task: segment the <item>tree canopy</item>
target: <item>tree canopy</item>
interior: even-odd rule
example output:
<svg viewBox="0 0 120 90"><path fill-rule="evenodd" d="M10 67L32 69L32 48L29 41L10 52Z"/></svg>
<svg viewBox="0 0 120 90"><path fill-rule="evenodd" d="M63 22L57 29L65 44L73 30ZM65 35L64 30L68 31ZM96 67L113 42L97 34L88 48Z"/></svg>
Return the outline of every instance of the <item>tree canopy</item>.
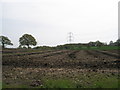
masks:
<svg viewBox="0 0 120 90"><path fill-rule="evenodd" d="M119 39L115 42L119 47L120 45L120 39Z"/></svg>
<svg viewBox="0 0 120 90"><path fill-rule="evenodd" d="M36 40L32 35L28 34L24 34L22 37L21 36L19 40L20 46L27 46L29 49L31 44L32 45L35 46L37 44Z"/></svg>
<svg viewBox="0 0 120 90"><path fill-rule="evenodd" d="M87 44L90 46L102 46L107 44L101 42L98 40L95 42L91 42L91 41Z"/></svg>
<svg viewBox="0 0 120 90"><path fill-rule="evenodd" d="M103 46L104 44L98 40L99 41L94 42L96 43L96 46Z"/></svg>
<svg viewBox="0 0 120 90"><path fill-rule="evenodd" d="M9 37L1 36L0 37L0 43L2 46L2 48L5 48L6 45L14 45L12 44L10 39L7 38Z"/></svg>

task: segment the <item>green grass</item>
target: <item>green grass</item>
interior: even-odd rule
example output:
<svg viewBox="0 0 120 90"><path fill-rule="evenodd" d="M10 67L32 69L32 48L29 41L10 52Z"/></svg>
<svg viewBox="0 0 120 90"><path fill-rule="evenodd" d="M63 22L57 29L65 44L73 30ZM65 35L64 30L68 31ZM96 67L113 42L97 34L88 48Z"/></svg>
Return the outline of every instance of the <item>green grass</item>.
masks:
<svg viewBox="0 0 120 90"><path fill-rule="evenodd" d="M44 83L43 88L76 88L76 84L75 83L74 84L72 80L62 79L53 80L55 79L50 79L48 80L44 80Z"/></svg>
<svg viewBox="0 0 120 90"><path fill-rule="evenodd" d="M52 79L47 78L49 79L43 79L43 86L37 87L38 88L118 88L119 85L118 84L120 83L120 79L118 79L118 76L114 76L110 75L109 78L107 75L103 74L99 74L91 73L91 76L89 78L86 76L78 76L78 81L72 80L74 79L69 78L65 79L67 78Z"/></svg>
<svg viewBox="0 0 120 90"><path fill-rule="evenodd" d="M0 82L0 90L2 89L2 82Z"/></svg>
<svg viewBox="0 0 120 90"><path fill-rule="evenodd" d="M89 87L87 88L118 88L118 84L120 83L116 77L112 77L106 78L105 77L101 78L101 79L97 81L97 79L95 80L93 84Z"/></svg>
<svg viewBox="0 0 120 90"><path fill-rule="evenodd" d="M114 75L102 73L96 73L92 72L94 73L89 73L82 75L77 76L78 78L76 85L77 83L77 85L75 86L80 85L80 87L87 88L118 88L118 87L120 83L120 78L118 78L118 75Z"/></svg>
<svg viewBox="0 0 120 90"><path fill-rule="evenodd" d="M75 84L70 80L57 79L57 80L50 79L48 80L44 80L44 85L42 86L38 86L32 88L75 88L76 88ZM24 85L9 85L3 84L3 88L31 88L30 86Z"/></svg>
<svg viewBox="0 0 120 90"><path fill-rule="evenodd" d="M79 77L79 81L82 80L84 81L82 82L74 82L73 80L69 79L44 79L43 84L42 86L34 87L35 88L118 88L118 84L120 83L120 79L118 82L118 79L115 77L107 77L109 78L104 77L100 76L101 77L98 76L96 77L94 77L90 79L86 78L85 77L80 79ZM3 88L31 88L30 86L24 85L9 85L3 84ZM89 82L89 86L87 83L85 82Z"/></svg>
<svg viewBox="0 0 120 90"><path fill-rule="evenodd" d="M29 86L25 85L8 85L3 83L2 86L2 88L29 88Z"/></svg>
<svg viewBox="0 0 120 90"><path fill-rule="evenodd" d="M113 76L114 75L99 74L94 74L96 75L93 74L89 77L91 78L87 78L87 79L83 81L87 81L91 84L90 85L84 84L84 87L87 88L118 88L118 84L120 83L120 80L117 75Z"/></svg>
<svg viewBox="0 0 120 90"><path fill-rule="evenodd" d="M108 79L103 78L103 79L95 83L93 87L96 88L118 88L118 78L117 80L114 76L113 78L106 78Z"/></svg>

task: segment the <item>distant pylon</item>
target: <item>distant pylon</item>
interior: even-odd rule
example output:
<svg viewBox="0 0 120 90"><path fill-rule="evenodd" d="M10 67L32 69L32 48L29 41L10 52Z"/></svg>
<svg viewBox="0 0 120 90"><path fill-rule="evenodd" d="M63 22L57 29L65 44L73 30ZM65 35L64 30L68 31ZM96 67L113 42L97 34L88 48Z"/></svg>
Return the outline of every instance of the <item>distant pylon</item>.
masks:
<svg viewBox="0 0 120 90"><path fill-rule="evenodd" d="M74 33L70 32L68 34L68 41L70 44L73 40L73 34Z"/></svg>

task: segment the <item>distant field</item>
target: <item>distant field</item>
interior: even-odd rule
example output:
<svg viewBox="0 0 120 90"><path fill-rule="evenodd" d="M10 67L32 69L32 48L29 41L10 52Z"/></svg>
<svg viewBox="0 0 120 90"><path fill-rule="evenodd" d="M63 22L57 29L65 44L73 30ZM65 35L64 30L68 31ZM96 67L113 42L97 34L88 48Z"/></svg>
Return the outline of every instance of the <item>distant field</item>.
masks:
<svg viewBox="0 0 120 90"><path fill-rule="evenodd" d="M101 47L93 50L94 47L89 47L93 49L85 49L81 50L77 49L71 50L51 50L27 49L3 49L3 58L2 62L3 66L3 88L118 88L120 81L119 75L119 71L120 65L119 67L120 61L119 52L120 50L117 50L117 47L110 49L110 47Z"/></svg>
<svg viewBox="0 0 120 90"><path fill-rule="evenodd" d="M116 50L120 49L120 45L119 47L117 46L103 46L99 47L95 46L90 46L92 47L75 47L72 49L81 50Z"/></svg>

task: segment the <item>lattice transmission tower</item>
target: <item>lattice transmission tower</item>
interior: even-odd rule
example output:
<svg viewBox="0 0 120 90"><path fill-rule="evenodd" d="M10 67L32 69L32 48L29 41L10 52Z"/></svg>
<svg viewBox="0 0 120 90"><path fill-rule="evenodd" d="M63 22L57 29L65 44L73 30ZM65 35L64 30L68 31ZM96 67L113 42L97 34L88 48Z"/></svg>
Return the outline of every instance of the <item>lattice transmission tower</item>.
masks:
<svg viewBox="0 0 120 90"><path fill-rule="evenodd" d="M74 41L73 33L71 32L69 32L68 35L68 42L71 43Z"/></svg>

